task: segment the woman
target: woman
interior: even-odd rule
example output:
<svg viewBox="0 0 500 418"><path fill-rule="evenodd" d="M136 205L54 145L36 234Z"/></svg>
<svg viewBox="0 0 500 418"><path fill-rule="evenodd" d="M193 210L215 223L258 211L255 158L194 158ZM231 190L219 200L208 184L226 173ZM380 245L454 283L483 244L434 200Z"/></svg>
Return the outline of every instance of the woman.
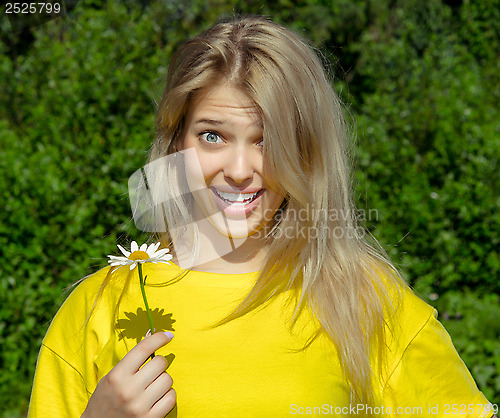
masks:
<svg viewBox="0 0 500 418"><path fill-rule="evenodd" d="M427 416L494 416L491 407L477 387L431 307L413 295L376 242L370 243L357 223L352 194L346 129L339 102L316 54L300 36L259 16L250 16L226 20L182 46L172 60L157 117L157 135L146 171L146 181L135 182L134 219L143 229L157 232L164 248L170 247L174 257L170 265L145 263L146 287L155 325L163 330L141 340L148 327L135 271L118 263L87 278L71 295L55 317L41 348L30 407L30 416L152 416L276 417L300 414ZM126 265L150 258L157 246L123 251Z"/></svg>

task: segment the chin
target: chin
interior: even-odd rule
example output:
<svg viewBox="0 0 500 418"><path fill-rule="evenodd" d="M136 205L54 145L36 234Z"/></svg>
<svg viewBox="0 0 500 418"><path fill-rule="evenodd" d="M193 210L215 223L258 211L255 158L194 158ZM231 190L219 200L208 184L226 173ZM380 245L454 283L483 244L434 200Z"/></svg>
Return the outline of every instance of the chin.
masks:
<svg viewBox="0 0 500 418"><path fill-rule="evenodd" d="M255 235L259 233L262 229L264 225L253 225L248 222L248 220L237 220L225 218L223 222L220 218L216 220L209 218L210 222L217 232L226 237L234 239L240 239L244 240L252 236L256 239Z"/></svg>

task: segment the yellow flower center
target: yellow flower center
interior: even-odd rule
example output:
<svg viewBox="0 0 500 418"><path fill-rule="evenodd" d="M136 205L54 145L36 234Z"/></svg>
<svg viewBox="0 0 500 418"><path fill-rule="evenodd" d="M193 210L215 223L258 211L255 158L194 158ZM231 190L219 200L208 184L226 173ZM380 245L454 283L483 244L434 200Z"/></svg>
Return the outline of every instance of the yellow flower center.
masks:
<svg viewBox="0 0 500 418"><path fill-rule="evenodd" d="M131 260L146 260L150 258L149 254L147 252L141 251L134 251L128 258Z"/></svg>

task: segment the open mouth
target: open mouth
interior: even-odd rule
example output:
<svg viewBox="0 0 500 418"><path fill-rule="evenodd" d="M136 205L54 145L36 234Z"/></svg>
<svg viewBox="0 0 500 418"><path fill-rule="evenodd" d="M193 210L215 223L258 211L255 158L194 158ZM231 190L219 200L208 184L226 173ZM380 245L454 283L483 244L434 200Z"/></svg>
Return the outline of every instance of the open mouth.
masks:
<svg viewBox="0 0 500 418"><path fill-rule="evenodd" d="M265 190L262 189L255 193L231 193L223 192L214 188L212 188L215 194L223 201L229 205L234 206L243 206L247 205L251 203L263 194Z"/></svg>

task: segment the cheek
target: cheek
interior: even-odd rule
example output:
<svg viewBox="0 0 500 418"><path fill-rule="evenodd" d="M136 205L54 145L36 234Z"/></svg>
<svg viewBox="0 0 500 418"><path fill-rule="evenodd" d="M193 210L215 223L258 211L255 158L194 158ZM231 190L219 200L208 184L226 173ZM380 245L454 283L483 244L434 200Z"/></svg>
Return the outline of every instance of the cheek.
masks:
<svg viewBox="0 0 500 418"><path fill-rule="evenodd" d="M223 171L217 157L211 156L207 156L199 155L200 166L203 174L204 180L208 182L220 172Z"/></svg>
<svg viewBox="0 0 500 418"><path fill-rule="evenodd" d="M212 154L208 154L193 147L184 150L186 173L189 183L194 183L199 186L194 189L199 189L202 184L205 188L216 174L222 170L220 159Z"/></svg>
<svg viewBox="0 0 500 418"><path fill-rule="evenodd" d="M191 193L197 190L202 190L206 188L204 168L202 164L202 159L200 159L198 154L194 148L188 148L183 151L186 179Z"/></svg>
<svg viewBox="0 0 500 418"><path fill-rule="evenodd" d="M271 192L270 199L270 204L272 207L278 209L284 199L284 197L275 192Z"/></svg>
<svg viewBox="0 0 500 418"><path fill-rule="evenodd" d="M281 205L284 199L285 198L276 192L267 190L266 193L268 195L263 203L264 203L264 207L263 207L265 218L269 220L274 217L275 214Z"/></svg>

